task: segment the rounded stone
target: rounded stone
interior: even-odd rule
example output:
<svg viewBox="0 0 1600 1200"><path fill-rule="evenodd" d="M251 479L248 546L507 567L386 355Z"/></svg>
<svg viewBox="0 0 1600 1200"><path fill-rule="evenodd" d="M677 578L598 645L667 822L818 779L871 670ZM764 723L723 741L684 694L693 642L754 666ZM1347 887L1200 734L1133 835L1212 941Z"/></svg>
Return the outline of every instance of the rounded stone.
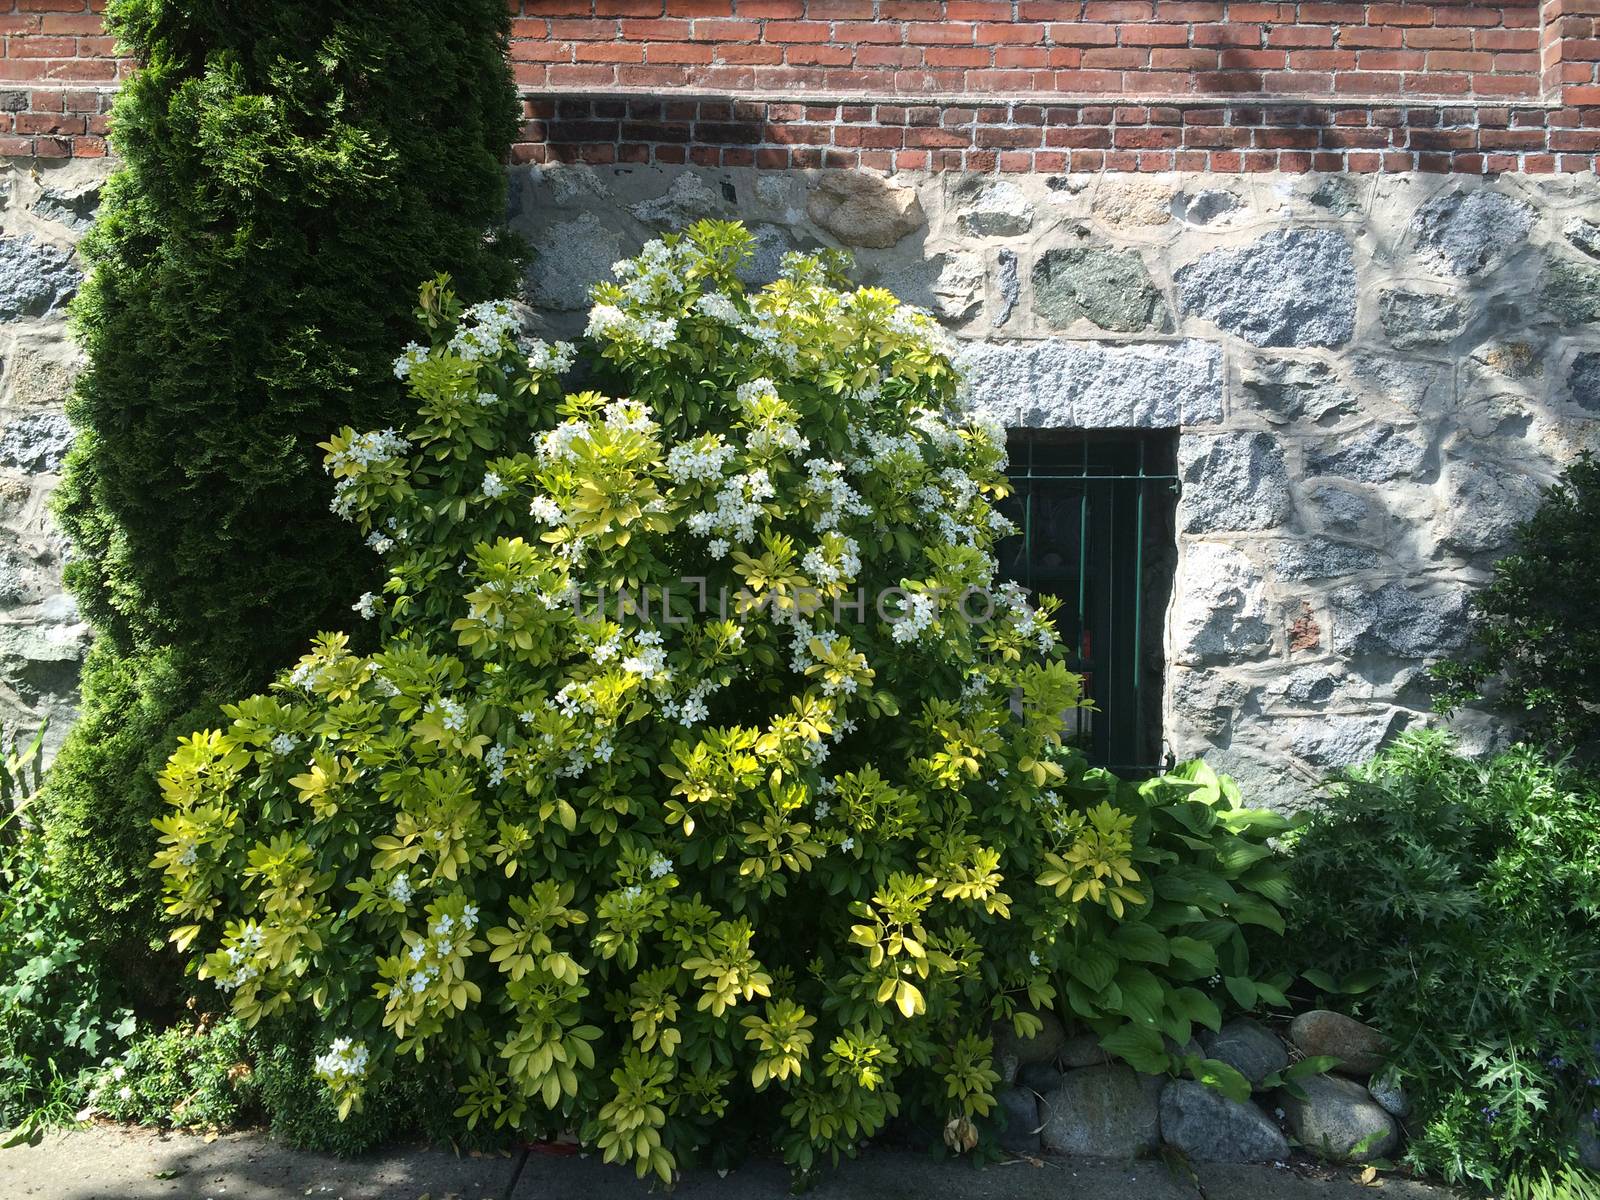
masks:
<svg viewBox="0 0 1600 1200"><path fill-rule="evenodd" d="M1020 1068L1017 1074L1015 1082L1019 1086L1040 1094L1048 1093L1060 1085L1062 1071L1053 1063L1031 1063Z"/></svg>
<svg viewBox="0 0 1600 1200"><path fill-rule="evenodd" d="M1333 1056L1340 1060L1335 1069L1345 1074L1368 1075L1381 1069L1386 1061L1386 1041L1378 1031L1363 1023L1340 1013L1327 1010L1312 1010L1296 1017L1290 1024L1289 1035L1292 1042L1307 1056Z"/></svg>
<svg viewBox="0 0 1600 1200"><path fill-rule="evenodd" d="M0 237L0 320L9 320L22 316L43 316L62 308L75 293L83 277L74 264L71 252L37 240L30 235L18 237Z"/></svg>
<svg viewBox="0 0 1600 1200"><path fill-rule="evenodd" d="M640 222L670 229L680 229L703 219L727 219L732 211L729 199L711 187L695 173L688 172L675 176L667 192L662 196L632 204L630 211Z"/></svg>
<svg viewBox="0 0 1600 1200"><path fill-rule="evenodd" d="M1442 507L1439 529L1439 544L1442 549L1468 555L1500 550L1512 543L1518 527L1538 509L1543 492L1541 484L1532 477L1491 462L1460 460L1448 464L1441 475L1447 498Z"/></svg>
<svg viewBox="0 0 1600 1200"><path fill-rule="evenodd" d="M1038 1100L1034 1092L1025 1088L1013 1087L1002 1090L996 1097L999 1110L1004 1114L1005 1126L1000 1132L998 1140L1003 1149L1012 1153L1038 1153L1041 1144Z"/></svg>
<svg viewBox="0 0 1600 1200"><path fill-rule="evenodd" d="M1257 346L1294 347L1330 347L1342 345L1355 336L1356 276L1350 243L1335 230L1301 229L1272 232L1237 250L1215 250L1180 268L1174 275L1181 311L1208 319L1223 330Z"/></svg>
<svg viewBox="0 0 1600 1200"><path fill-rule="evenodd" d="M1264 576L1245 554L1232 546L1211 542L1192 542L1185 548L1182 567L1183 585L1173 604L1173 637L1177 660L1185 665L1198 665L1223 660L1235 660L1261 653L1269 647L1272 631L1267 616Z"/></svg>
<svg viewBox="0 0 1600 1200"><path fill-rule="evenodd" d="M1044 1010L1034 1014L1044 1026L1035 1037L1020 1038L1009 1021L996 1023L993 1030L994 1054L997 1058L1006 1057L1014 1058L1020 1068L1033 1064L1047 1064L1055 1061L1065 1039L1065 1031L1059 1019L1051 1012Z"/></svg>
<svg viewBox="0 0 1600 1200"><path fill-rule="evenodd" d="M1426 658L1460 646L1466 637L1467 592L1455 587L1439 590L1412 589L1397 581L1374 587L1353 585L1336 590L1327 598L1332 621L1332 647L1338 653L1345 656L1386 655L1410 659Z"/></svg>
<svg viewBox="0 0 1600 1200"><path fill-rule="evenodd" d="M1243 1017L1226 1022L1218 1032L1203 1031L1200 1041L1207 1055L1238 1070L1254 1087L1275 1072L1283 1070L1288 1064L1287 1050L1278 1036L1254 1019Z"/></svg>
<svg viewBox="0 0 1600 1200"><path fill-rule="evenodd" d="M1128 180L1109 178L1102 181L1095 194L1091 207L1093 214L1104 223L1119 228L1160 226L1171 219L1171 188L1152 180Z"/></svg>
<svg viewBox="0 0 1600 1200"><path fill-rule="evenodd" d="M1138 252L1091 244L1052 248L1037 260L1031 273L1035 311L1055 328L1064 328L1084 317L1103 330L1129 332L1169 328L1163 297L1152 281Z"/></svg>
<svg viewBox="0 0 1600 1200"><path fill-rule="evenodd" d="M584 212L572 220L554 223L536 241L530 279L532 300L537 306L558 311L578 311L589 308L589 288L595 283L610 278L612 265L623 256L623 239L620 233L604 224L592 213Z"/></svg>
<svg viewBox="0 0 1600 1200"><path fill-rule="evenodd" d="M65 414L58 411L34 410L25 412L7 421L0 433L0 465L16 467L32 473L54 473L60 471L74 438L74 432Z"/></svg>
<svg viewBox="0 0 1600 1200"><path fill-rule="evenodd" d="M1363 1162L1386 1156L1399 1145L1399 1130L1394 1118L1374 1101L1365 1088L1353 1081L1332 1076L1312 1076L1298 1082L1304 1098L1283 1094L1281 1103L1296 1138L1307 1151L1338 1162Z"/></svg>
<svg viewBox="0 0 1600 1200"><path fill-rule="evenodd" d="M1125 1159L1156 1150L1160 1141L1159 1095L1164 1081L1157 1077L1140 1075L1124 1064L1112 1064L1079 1068L1063 1075L1061 1085L1041 1099L1042 1145L1053 1152L1094 1158Z"/></svg>
<svg viewBox="0 0 1600 1200"><path fill-rule="evenodd" d="M1255 1104L1235 1102L1200 1082L1175 1078L1166 1084L1160 1097L1160 1122L1163 1141L1185 1154L1192 1162L1232 1162L1239 1163L1281 1161L1289 1156L1289 1143L1278 1125Z"/></svg>
<svg viewBox="0 0 1600 1200"><path fill-rule="evenodd" d="M1427 444L1387 424L1377 424L1341 439L1307 443L1305 451L1305 470L1307 475L1332 475L1368 483L1382 483L1415 476L1424 468L1427 456Z"/></svg>
<svg viewBox="0 0 1600 1200"><path fill-rule="evenodd" d="M1386 1071L1374 1076L1367 1084L1367 1090L1375 1102L1392 1115L1398 1118L1403 1118L1408 1115L1410 1108L1409 1098L1403 1086L1394 1074Z"/></svg>
<svg viewBox="0 0 1600 1200"><path fill-rule="evenodd" d="M1091 1034L1079 1034L1068 1037L1064 1042L1058 1060L1061 1066L1068 1069L1104 1064L1113 1061L1108 1053L1100 1047L1098 1037Z"/></svg>
<svg viewBox="0 0 1600 1200"><path fill-rule="evenodd" d="M1202 226L1212 224L1243 207L1240 198L1231 192L1215 188L1205 188L1193 193L1180 192L1173 197L1171 211L1176 218L1188 224Z"/></svg>
<svg viewBox="0 0 1600 1200"><path fill-rule="evenodd" d="M1600 259L1600 223L1580 217L1573 217L1563 225L1562 233L1572 245L1592 258Z"/></svg>

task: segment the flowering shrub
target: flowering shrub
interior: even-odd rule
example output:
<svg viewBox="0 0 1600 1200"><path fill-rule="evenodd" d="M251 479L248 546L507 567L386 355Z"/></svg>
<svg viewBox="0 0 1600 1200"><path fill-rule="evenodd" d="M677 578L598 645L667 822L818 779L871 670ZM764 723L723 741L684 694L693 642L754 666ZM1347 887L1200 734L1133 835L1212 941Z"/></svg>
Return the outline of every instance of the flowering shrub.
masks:
<svg viewBox="0 0 1600 1200"><path fill-rule="evenodd" d="M404 1055L443 1061L458 1075L461 1119L532 1133L576 1126L587 1144L661 1177L747 1119L801 1168L849 1151L904 1107L938 1116L952 1145L970 1149L993 1102L992 1022L1029 1035L1057 997L1144 1069L1167 1069L1162 1032L1186 1042L1192 1021L1218 1022L1214 993L1247 983L1238 920L1277 921L1263 837L1278 825L1235 812L1230 793L1205 771L1142 787L1122 784L1059 750L1062 713L1085 702L1055 649L1050 603L996 583L993 545L1010 527L992 506L1005 491L1003 434L956 414L952 362L933 321L878 289L844 290L839 259L791 256L779 281L748 295L735 274L751 240L739 226L705 223L649 247L597 290L589 330L593 391L563 391L574 347L521 342L509 303L462 309L441 280L424 288L419 314L431 342L409 346L394 368L415 395L419 416L405 431L339 432L326 443L336 511L353 520L390 568L386 586L354 607L381 627L378 652L358 656L342 633L324 634L273 690L228 708L232 726L185 739L161 779L171 810L156 825L174 936L247 1021L315 1006L328 1039L315 1068L346 1113ZM1154 885L1149 873L1196 852L1236 848L1212 876L1193 862Z"/></svg>

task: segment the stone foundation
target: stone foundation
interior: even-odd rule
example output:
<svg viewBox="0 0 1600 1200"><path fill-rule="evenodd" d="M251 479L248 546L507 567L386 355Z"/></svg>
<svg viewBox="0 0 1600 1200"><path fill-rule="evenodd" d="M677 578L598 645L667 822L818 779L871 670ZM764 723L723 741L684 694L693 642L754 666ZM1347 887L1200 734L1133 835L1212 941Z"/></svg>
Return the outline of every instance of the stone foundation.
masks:
<svg viewBox="0 0 1600 1200"><path fill-rule="evenodd" d="M752 282L772 277L784 251L839 244L856 252L859 277L936 312L963 345L967 399L1016 427L1177 430L1182 488L1174 597L1165 618L1164 737L1177 758L1201 754L1242 778L1254 799L1292 806L1329 768L1361 760L1400 728L1430 719L1424 666L1459 645L1467 598L1562 465L1600 444L1600 204L1593 176L1484 179L1419 175L903 175L611 166L514 169L510 215L537 248L524 291L549 335L571 335L584 325L587 287L650 237L704 217L744 219L759 241ZM0 719L24 729L51 715L53 740L63 733L88 632L58 582L64 549L44 508L69 439L61 408L77 363L61 309L79 280L70 250L92 214L104 166L89 160L50 167L19 159L5 168L0 242ZM1497 725L1469 715L1458 723L1475 743L1493 739Z"/></svg>
<svg viewBox="0 0 1600 1200"><path fill-rule="evenodd" d="M93 218L106 168L102 160L70 162L0 161L0 447L0 725L8 742L13 735L29 735L48 719L48 747L58 745L73 717L78 674L91 632L60 583L67 546L50 519L46 504L72 439L64 404L82 360L69 335L64 308L82 280L73 249Z"/></svg>
<svg viewBox="0 0 1600 1200"><path fill-rule="evenodd" d="M1427 176L874 175L639 167L531 168L515 177L513 219L538 245L526 290L553 335L582 328L585 286L651 236L703 217L744 219L761 247L751 279L771 277L784 250L843 244L856 252L860 277L936 312L963 344L967 398L1015 427L1179 430L1179 557L1172 604L1165 616L1164 736L1177 758L1202 754L1242 778L1253 799L1294 806L1330 768L1362 760L1403 727L1431 719L1425 665L1460 645L1467 600L1547 484L1583 449L1600 449L1600 205L1592 176L1485 180ZM1495 723L1469 715L1457 721L1472 745L1493 739Z"/></svg>

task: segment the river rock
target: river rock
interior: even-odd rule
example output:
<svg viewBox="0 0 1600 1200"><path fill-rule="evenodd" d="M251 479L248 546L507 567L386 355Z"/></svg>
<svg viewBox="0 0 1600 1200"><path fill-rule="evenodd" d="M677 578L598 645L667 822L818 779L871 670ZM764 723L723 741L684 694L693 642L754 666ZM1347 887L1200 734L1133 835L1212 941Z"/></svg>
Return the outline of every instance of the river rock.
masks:
<svg viewBox="0 0 1600 1200"><path fill-rule="evenodd" d="M1297 1016L1291 1023L1289 1030L1290 1040L1307 1056L1332 1055L1341 1061L1335 1069L1345 1074L1365 1076L1381 1069L1386 1062L1386 1042L1380 1033L1369 1026L1345 1015L1327 1010L1314 1010Z"/></svg>
<svg viewBox="0 0 1600 1200"><path fill-rule="evenodd" d="M1012 1087L1002 1090L996 1097L999 1109L1005 1114L1006 1125L999 1135L1001 1148L1013 1153L1033 1154L1038 1152L1041 1144L1038 1100L1033 1091L1025 1088Z"/></svg>
<svg viewBox="0 0 1600 1200"><path fill-rule="evenodd" d="M1034 1064L1047 1064L1055 1061L1065 1038L1064 1029L1059 1019L1050 1011L1041 1011L1035 1014L1043 1023L1043 1029L1034 1037L1025 1039L1018 1036L1009 1021L996 1023L993 1031L994 1043L994 1054L996 1058L1010 1057L1015 1059L1019 1068Z"/></svg>
<svg viewBox="0 0 1600 1200"><path fill-rule="evenodd" d="M1275 1122L1255 1104L1235 1102L1206 1085L1186 1079L1172 1079L1164 1087L1159 1104L1163 1141L1184 1153L1192 1162L1256 1162L1279 1161L1289 1156L1288 1141Z"/></svg>
<svg viewBox="0 0 1600 1200"><path fill-rule="evenodd" d="M1283 1070L1288 1064L1288 1052L1279 1037L1252 1018L1242 1017L1226 1022L1218 1032L1203 1031L1199 1039L1206 1055L1236 1069L1254 1085L1258 1085L1271 1074Z"/></svg>
<svg viewBox="0 0 1600 1200"><path fill-rule="evenodd" d="M1312 1076L1298 1082L1305 1098L1282 1094L1281 1104L1294 1135L1306 1150L1336 1161L1362 1162L1386 1156L1399 1145L1399 1130L1394 1118L1373 1100L1365 1088L1353 1081L1332 1076Z"/></svg>
<svg viewBox="0 0 1600 1200"><path fill-rule="evenodd" d="M1094 1158L1131 1158L1157 1149L1160 1139L1159 1095L1164 1081L1157 1077L1140 1075L1124 1064L1111 1064L1077 1069L1064 1074L1060 1086L1042 1098L1043 1147L1054 1152Z"/></svg>

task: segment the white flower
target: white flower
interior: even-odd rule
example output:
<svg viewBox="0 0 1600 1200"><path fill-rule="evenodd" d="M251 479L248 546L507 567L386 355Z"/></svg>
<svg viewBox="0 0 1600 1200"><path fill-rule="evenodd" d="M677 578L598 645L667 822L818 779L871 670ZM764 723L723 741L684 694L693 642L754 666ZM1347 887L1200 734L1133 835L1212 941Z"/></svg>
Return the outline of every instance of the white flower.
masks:
<svg viewBox="0 0 1600 1200"><path fill-rule="evenodd" d="M845 852L853 851L855 847L855 841L853 836L847 836L840 844L840 849Z"/></svg>
<svg viewBox="0 0 1600 1200"><path fill-rule="evenodd" d="M562 373L570 369L575 357L575 348L571 343L565 342L548 343L538 340L530 340L523 345L530 371L541 372Z"/></svg>
<svg viewBox="0 0 1600 1200"><path fill-rule="evenodd" d="M553 499L547 496L536 496L530 504L530 514L548 525L562 525L566 523L566 516L558 503Z"/></svg>
<svg viewBox="0 0 1600 1200"><path fill-rule="evenodd" d="M299 743L297 738L286 732L280 732L271 739L270 747L274 754L280 756L286 756L294 752Z"/></svg>
<svg viewBox="0 0 1600 1200"><path fill-rule="evenodd" d="M672 861L658 854L650 863L648 869L652 878L661 878L671 873L673 869Z"/></svg>
<svg viewBox="0 0 1600 1200"><path fill-rule="evenodd" d="M425 712L439 714L441 725L445 730L458 733L464 731L466 726L466 711L461 703L444 696L426 706Z"/></svg>
<svg viewBox="0 0 1600 1200"><path fill-rule="evenodd" d="M400 380L408 379L414 367L428 357L428 349L415 342L411 342L404 349L400 356L395 360L394 367L395 377Z"/></svg>
<svg viewBox="0 0 1600 1200"><path fill-rule="evenodd" d="M389 897L403 904L408 903L414 894L408 874L403 873L398 875L390 882L387 891Z"/></svg>
<svg viewBox="0 0 1600 1200"><path fill-rule="evenodd" d="M496 472L491 471L486 473L481 484L482 494L488 499L494 499L505 494L509 490Z"/></svg>
<svg viewBox="0 0 1600 1200"><path fill-rule="evenodd" d="M333 1041L329 1050L314 1061L314 1072L327 1082L340 1082L361 1079L366 1073L368 1062L368 1051L363 1043L354 1043L348 1038L338 1038Z"/></svg>
<svg viewBox="0 0 1600 1200"><path fill-rule="evenodd" d="M375 606L377 598L374 593L369 591L364 593L351 608L364 619L372 619L376 614Z"/></svg>
<svg viewBox="0 0 1600 1200"><path fill-rule="evenodd" d="M118 1090L118 1098L124 1101L128 1101L132 1097L133 1093L130 1086L124 1086Z"/></svg>

